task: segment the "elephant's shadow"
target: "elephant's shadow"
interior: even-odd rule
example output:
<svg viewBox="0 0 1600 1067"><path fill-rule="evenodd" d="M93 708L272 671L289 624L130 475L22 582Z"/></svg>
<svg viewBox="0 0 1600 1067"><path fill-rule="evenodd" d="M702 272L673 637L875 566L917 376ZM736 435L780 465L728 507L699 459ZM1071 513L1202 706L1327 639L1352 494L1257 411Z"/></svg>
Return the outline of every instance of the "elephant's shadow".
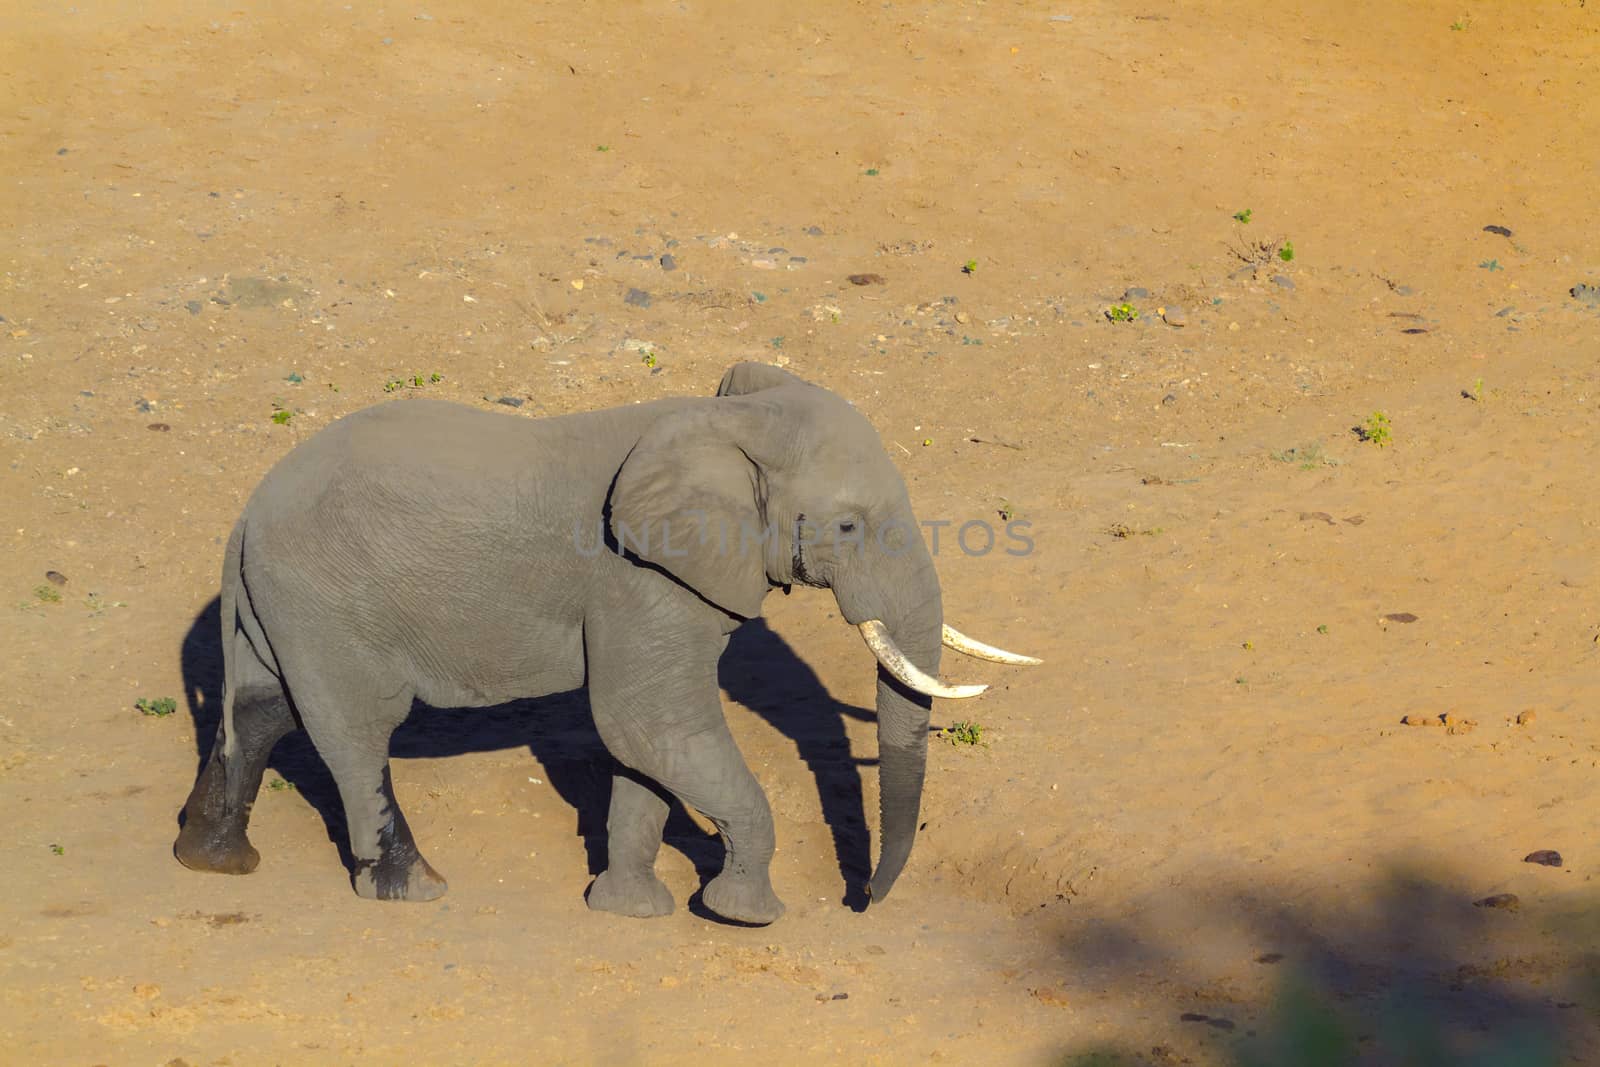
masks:
<svg viewBox="0 0 1600 1067"><path fill-rule="evenodd" d="M735 701L751 709L791 740L817 782L823 815L831 834L844 883L842 902L858 912L866 907L865 883L870 871L870 854L859 768L877 760L853 757L843 718L873 720L873 712L833 700L812 670L758 617L734 632L720 665L720 683ZM605 869L607 816L612 773L619 768L596 732L583 689L489 708L441 709L418 705L392 738L391 755L398 758L432 758L526 746L542 766L548 782L576 812L576 833L584 839L591 876ZM197 775L209 756L221 712L220 600L214 598L194 621L181 648L185 693L196 731ZM268 766L317 810L347 869L354 871L342 805L334 781L304 731L296 731L277 744ZM704 833L675 799L663 839L693 862L703 885L719 871L724 850L715 835ZM698 894L689 907L702 917L717 918L698 903Z"/></svg>

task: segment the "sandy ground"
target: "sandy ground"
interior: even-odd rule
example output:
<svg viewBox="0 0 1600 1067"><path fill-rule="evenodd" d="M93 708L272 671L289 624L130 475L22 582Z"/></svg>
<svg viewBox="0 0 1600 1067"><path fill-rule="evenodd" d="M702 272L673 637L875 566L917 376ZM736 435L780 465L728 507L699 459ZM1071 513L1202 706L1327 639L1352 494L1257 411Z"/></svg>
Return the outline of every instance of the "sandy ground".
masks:
<svg viewBox="0 0 1600 1067"><path fill-rule="evenodd" d="M1600 727L1596 453L1600 301L1573 287L1599 284L1600 11L1577 0L1450 4L1180 2L696 4L133 5L12 3L0 17L0 594L0 805L9 849L0 897L0 1059L15 1064L655 1063L1294 1064L1306 1018L1282 1007L1288 989L1343 1020L1354 1058L1397 1063L1400 1016L1460 1051L1551 1039L1559 1062L1597 1062ZM650 923L588 913L581 897L604 846L605 766L580 695L483 713L440 711L396 736L394 781L424 850L452 887L437 905L375 905L350 892L331 782L302 736L282 743L254 814L260 871L231 880L183 870L169 848L217 711L216 602L221 545L245 497L275 458L339 415L401 395L442 395L523 418L712 390L727 364L770 360L847 395L875 421L925 520L1026 518L1036 545L1026 557L939 550L948 618L968 633L1045 658L1033 671L953 663L992 691L934 716L980 722L985 746L934 742L922 837L892 898L859 910L876 809L871 660L822 593L779 598L737 637L723 669L729 721L775 805L785 919L759 931L720 925L689 907ZM660 867L682 906L720 855L697 816L678 817ZM176 714L143 716L135 701L165 697Z"/></svg>

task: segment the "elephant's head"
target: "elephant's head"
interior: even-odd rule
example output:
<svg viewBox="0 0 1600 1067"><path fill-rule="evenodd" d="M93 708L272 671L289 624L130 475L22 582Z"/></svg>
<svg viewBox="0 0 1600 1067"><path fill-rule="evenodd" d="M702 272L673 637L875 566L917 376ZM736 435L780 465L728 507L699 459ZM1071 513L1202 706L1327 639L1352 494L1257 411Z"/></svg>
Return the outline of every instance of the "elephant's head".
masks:
<svg viewBox="0 0 1600 1067"><path fill-rule="evenodd" d="M667 572L708 602L737 618L754 617L770 589L797 584L832 589L844 620L859 628L879 663L877 694L881 810L879 862L867 890L875 900L886 896L907 860L915 838L925 769L932 697L970 697L985 687L947 685L937 680L942 643L984 659L1017 664L1040 662L973 642L944 624L939 581L903 482L868 420L842 398L772 366L743 362L727 371L714 398L666 414L642 436L617 475L610 503L610 529L619 549Z"/></svg>

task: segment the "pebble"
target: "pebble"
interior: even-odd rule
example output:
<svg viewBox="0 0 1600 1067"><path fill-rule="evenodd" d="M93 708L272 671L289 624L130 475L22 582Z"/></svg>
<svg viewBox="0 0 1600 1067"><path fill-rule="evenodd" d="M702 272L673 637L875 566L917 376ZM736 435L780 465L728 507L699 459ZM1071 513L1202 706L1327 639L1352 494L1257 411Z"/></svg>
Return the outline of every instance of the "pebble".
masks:
<svg viewBox="0 0 1600 1067"><path fill-rule="evenodd" d="M964 311L960 311L955 314L955 321L960 324L966 324L970 322L970 314Z"/></svg>
<svg viewBox="0 0 1600 1067"><path fill-rule="evenodd" d="M1474 906L1493 909L1516 910L1520 908L1520 900L1515 894L1503 893L1489 896L1474 902Z"/></svg>
<svg viewBox="0 0 1600 1067"><path fill-rule="evenodd" d="M1164 396L1161 402L1163 406L1174 406L1177 402L1177 398L1175 394L1168 393Z"/></svg>
<svg viewBox="0 0 1600 1067"><path fill-rule="evenodd" d="M1545 849L1532 852L1524 858L1524 862L1552 867L1560 867L1564 864L1560 853L1554 850Z"/></svg>
<svg viewBox="0 0 1600 1067"><path fill-rule="evenodd" d="M45 575L46 580L58 587L66 586L68 580L65 575L58 571L54 570L48 570Z"/></svg>
<svg viewBox="0 0 1600 1067"><path fill-rule="evenodd" d="M664 254L659 258L659 263L663 270L670 271L677 269L677 262L675 258L672 254Z"/></svg>
<svg viewBox="0 0 1600 1067"><path fill-rule="evenodd" d="M1187 325L1187 317L1183 309L1175 307L1161 308L1161 318L1170 326L1181 328Z"/></svg>
<svg viewBox="0 0 1600 1067"><path fill-rule="evenodd" d="M498 404L514 408L520 408L525 403L522 398L511 396L501 396L495 402Z"/></svg>
<svg viewBox="0 0 1600 1067"><path fill-rule="evenodd" d="M882 275L873 273L850 274L847 279L850 283L857 286L876 285L886 284L886 280Z"/></svg>
<svg viewBox="0 0 1600 1067"><path fill-rule="evenodd" d="M1410 285L1399 285L1394 290L1398 296L1408 296L1413 294L1415 290Z"/></svg>
<svg viewBox="0 0 1600 1067"><path fill-rule="evenodd" d="M1600 307L1600 287L1581 283L1569 289L1569 294L1575 299L1592 306Z"/></svg>
<svg viewBox="0 0 1600 1067"><path fill-rule="evenodd" d="M643 308L648 308L651 304L651 297L648 292L637 288L630 288L624 298L626 304Z"/></svg>
<svg viewBox="0 0 1600 1067"><path fill-rule="evenodd" d="M1483 231L1509 238L1513 235L1513 231L1506 227L1498 225L1488 225L1483 227Z"/></svg>
<svg viewBox="0 0 1600 1067"><path fill-rule="evenodd" d="M169 424L162 422L156 422L147 425L147 430L158 432L168 432L172 429Z"/></svg>
<svg viewBox="0 0 1600 1067"><path fill-rule="evenodd" d="M1148 289L1141 287L1129 287L1124 292L1122 298L1124 302L1131 301L1137 299L1147 299L1151 295Z"/></svg>
<svg viewBox="0 0 1600 1067"><path fill-rule="evenodd" d="M203 306L200 301L195 300L191 300L186 302L184 306L192 315L199 315Z"/></svg>
<svg viewBox="0 0 1600 1067"><path fill-rule="evenodd" d="M135 402L136 410L142 413L153 413L156 409L156 403L145 398L141 398Z"/></svg>
<svg viewBox="0 0 1600 1067"><path fill-rule="evenodd" d="M820 227L813 225L805 228L804 233L810 236L822 236L824 232Z"/></svg>
<svg viewBox="0 0 1600 1067"><path fill-rule="evenodd" d="M1294 291L1296 287L1292 279L1283 275L1274 275L1271 279L1272 283L1290 291Z"/></svg>
<svg viewBox="0 0 1600 1067"><path fill-rule="evenodd" d="M1503 318L1515 312L1515 307L1508 305L1495 313L1495 317Z"/></svg>
<svg viewBox="0 0 1600 1067"><path fill-rule="evenodd" d="M1526 709L1516 716L1516 724L1522 726L1531 725L1535 720L1537 714L1535 709Z"/></svg>

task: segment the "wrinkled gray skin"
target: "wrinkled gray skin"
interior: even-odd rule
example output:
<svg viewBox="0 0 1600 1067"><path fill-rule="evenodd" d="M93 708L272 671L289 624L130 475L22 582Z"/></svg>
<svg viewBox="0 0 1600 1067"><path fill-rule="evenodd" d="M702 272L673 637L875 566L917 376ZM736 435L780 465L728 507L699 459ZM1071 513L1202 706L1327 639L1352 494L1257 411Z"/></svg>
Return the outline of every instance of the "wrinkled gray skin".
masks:
<svg viewBox="0 0 1600 1067"><path fill-rule="evenodd" d="M880 619L913 664L938 676L942 617L940 586L902 481L870 423L841 398L771 366L739 363L726 373L715 397L674 399L545 419L526 419L426 398L385 403L339 420L296 448L264 478L227 541L222 586L224 709L215 747L188 800L175 854L191 869L247 874L260 860L245 831L270 750L289 731L303 726L335 778L347 815L357 894L378 899L430 900L445 893L446 881L421 857L390 785L389 738L418 698L432 707L486 706L588 686L597 732L621 764L709 817L726 843L724 869L704 888L704 905L729 919L766 924L785 910L769 880L775 833L768 802L729 733L720 704L717 667L730 635L774 587L802 584L831 589L848 624ZM881 901L902 871L915 838L927 749L930 703L878 669L877 705L881 787L880 859L868 892ZM634 776L612 781L608 866L588 892L590 907L640 917L668 914L674 899L653 871L669 802ZM795 537L799 518L855 521L855 534Z"/></svg>

